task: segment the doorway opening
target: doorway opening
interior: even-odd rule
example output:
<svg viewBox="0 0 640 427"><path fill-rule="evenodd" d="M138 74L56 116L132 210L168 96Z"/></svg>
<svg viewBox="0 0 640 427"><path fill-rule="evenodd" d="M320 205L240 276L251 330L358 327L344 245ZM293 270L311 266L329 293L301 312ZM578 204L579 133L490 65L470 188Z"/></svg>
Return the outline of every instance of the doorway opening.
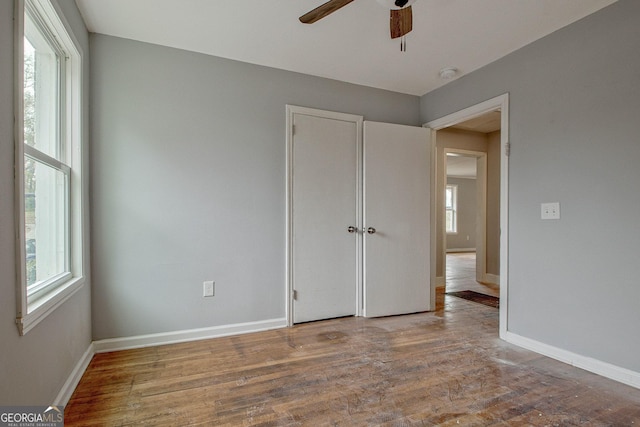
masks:
<svg viewBox="0 0 640 427"><path fill-rule="evenodd" d="M470 290L500 298L500 337L507 331L508 279L508 93L425 124L432 129L435 141L436 177L436 283L440 291L461 290ZM466 187L475 187L476 209L471 216L477 220L472 231L463 231L459 228L452 228L452 218L461 219L462 205L453 206L449 199L454 191L447 189L448 179L453 187L456 183L459 197L463 181L455 182L455 175L465 175L459 170L455 172L455 164L459 162L475 163L477 176L458 176L458 179L475 180L474 184ZM446 172L448 162L454 171ZM464 285L465 289L456 289Z"/></svg>
<svg viewBox="0 0 640 427"><path fill-rule="evenodd" d="M479 151L464 150L445 147L443 172L444 194L443 230L444 292L472 291L499 298L499 282L495 278L498 274L499 267L493 260L499 252L499 242L490 238L492 234L499 233L498 225L491 225L499 222L488 216L487 211L494 215L498 213L495 209L491 209L490 202L499 205L499 200L494 193L499 192L499 181L494 176L494 182L488 182L487 175L488 142L491 141L489 134L477 133L461 133L455 137L468 144L477 143ZM443 142L454 142L446 135ZM493 185L488 189L488 183Z"/></svg>

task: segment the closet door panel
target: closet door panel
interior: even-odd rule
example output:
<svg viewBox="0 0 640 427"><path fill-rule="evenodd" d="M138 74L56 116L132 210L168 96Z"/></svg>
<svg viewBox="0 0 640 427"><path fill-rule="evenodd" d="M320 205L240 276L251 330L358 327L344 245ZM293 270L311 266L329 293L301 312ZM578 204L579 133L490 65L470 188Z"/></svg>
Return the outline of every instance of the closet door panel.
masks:
<svg viewBox="0 0 640 427"><path fill-rule="evenodd" d="M430 195L431 159L430 130L423 128L365 121L364 129L364 316L371 317L403 314L430 310L431 304L430 280L431 276Z"/></svg>
<svg viewBox="0 0 640 427"><path fill-rule="evenodd" d="M357 274L358 263L357 256L358 233L348 231L349 226L356 228L358 219L358 155L359 123L304 114L294 114L294 122L292 184L292 236L293 316L294 323L339 317L356 314Z"/></svg>

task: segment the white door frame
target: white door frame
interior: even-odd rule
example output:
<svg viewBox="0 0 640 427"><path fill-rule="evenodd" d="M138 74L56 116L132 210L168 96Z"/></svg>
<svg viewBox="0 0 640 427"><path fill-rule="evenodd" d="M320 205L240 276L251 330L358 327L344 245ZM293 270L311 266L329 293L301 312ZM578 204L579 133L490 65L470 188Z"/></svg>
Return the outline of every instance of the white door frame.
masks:
<svg viewBox="0 0 640 427"><path fill-rule="evenodd" d="M501 114L501 161L500 192L501 196L500 203L500 226L501 230L500 239L500 321L499 331L500 337L504 340L508 329L508 246L508 176L510 143L509 142L509 94L507 93L429 122L423 125L432 129L434 133L439 130L482 115L500 108ZM437 172L434 167L434 181L437 177ZM435 143L432 156L436 157ZM436 229L434 224L431 229ZM432 222L436 220L434 215ZM432 139L435 141L435 134Z"/></svg>
<svg viewBox="0 0 640 427"><path fill-rule="evenodd" d="M476 191L477 205L475 238L476 244L476 281L481 282L487 282L486 264L486 260L487 198L487 153L478 151L467 150L451 148L445 148L443 153L444 157L444 167L442 171L442 182L446 187L447 181L447 154L452 153L475 158L477 163L476 182L477 182ZM445 287L446 285L446 265L447 243L446 222L443 220L442 227L443 238L442 251L442 257L444 266L443 273L445 276ZM442 203L440 214L444 217L446 208L444 203ZM441 192L442 188L436 191Z"/></svg>
<svg viewBox="0 0 640 427"><path fill-rule="evenodd" d="M361 230L363 226L362 221L362 168L362 156L363 138L362 133L364 116L322 110L290 105L286 105L286 215L286 247L285 266L286 276L285 301L287 325L292 327L293 323L294 280L293 273L293 183L293 152L294 130L294 115L298 114L356 123L357 132L357 143L356 206L356 229ZM362 293L363 289L362 254L362 233L356 233L356 281L353 285L356 289L356 305L355 310L356 316L361 316L363 302Z"/></svg>

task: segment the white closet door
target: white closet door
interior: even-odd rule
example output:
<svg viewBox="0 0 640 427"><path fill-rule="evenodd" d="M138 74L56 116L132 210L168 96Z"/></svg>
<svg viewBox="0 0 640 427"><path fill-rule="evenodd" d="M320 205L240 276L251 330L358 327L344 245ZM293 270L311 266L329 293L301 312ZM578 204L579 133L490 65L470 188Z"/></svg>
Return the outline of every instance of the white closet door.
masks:
<svg viewBox="0 0 640 427"><path fill-rule="evenodd" d="M373 122L364 122L364 247L364 315L370 317L392 315L426 311L430 309L430 247L430 134L429 129Z"/></svg>
<svg viewBox="0 0 640 427"><path fill-rule="evenodd" d="M292 225L292 285L294 290L293 323L324 319L356 314L358 233L348 231L348 227L358 227L358 159L361 122L303 114L293 114L292 171L291 205Z"/></svg>

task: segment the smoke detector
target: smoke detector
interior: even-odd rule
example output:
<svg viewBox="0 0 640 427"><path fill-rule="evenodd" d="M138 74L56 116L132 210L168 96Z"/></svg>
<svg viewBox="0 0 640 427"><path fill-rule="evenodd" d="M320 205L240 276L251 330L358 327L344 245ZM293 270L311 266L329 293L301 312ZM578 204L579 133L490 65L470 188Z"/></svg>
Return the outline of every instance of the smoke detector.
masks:
<svg viewBox="0 0 640 427"><path fill-rule="evenodd" d="M457 68L453 67L444 67L446 68L442 68L439 72L439 77L444 80L450 80L457 76L457 75L459 71Z"/></svg>

